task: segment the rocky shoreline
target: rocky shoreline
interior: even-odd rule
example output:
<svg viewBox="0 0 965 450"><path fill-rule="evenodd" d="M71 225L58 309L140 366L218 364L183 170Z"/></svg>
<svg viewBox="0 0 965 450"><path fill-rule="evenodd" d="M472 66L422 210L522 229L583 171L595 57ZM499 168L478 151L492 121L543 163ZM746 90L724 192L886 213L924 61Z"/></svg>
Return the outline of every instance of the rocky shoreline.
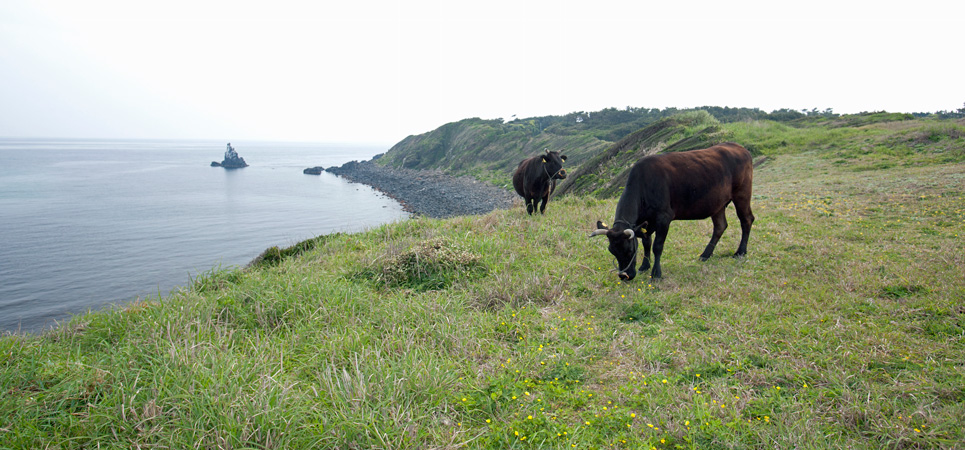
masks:
<svg viewBox="0 0 965 450"><path fill-rule="evenodd" d="M438 171L431 171L391 168L382 166L370 161L353 161L337 167L328 167L326 171L351 181L369 185L401 203L406 211L427 217L442 218L464 215L484 214L493 210L510 208L517 197L515 193L469 177L453 177Z"/></svg>

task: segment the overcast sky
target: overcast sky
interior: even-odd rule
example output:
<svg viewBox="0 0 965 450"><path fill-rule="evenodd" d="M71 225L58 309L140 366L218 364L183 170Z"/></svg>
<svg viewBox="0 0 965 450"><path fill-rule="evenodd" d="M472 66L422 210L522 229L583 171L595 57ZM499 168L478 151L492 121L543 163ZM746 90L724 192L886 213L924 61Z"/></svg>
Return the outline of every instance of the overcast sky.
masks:
<svg viewBox="0 0 965 450"><path fill-rule="evenodd" d="M711 106L826 109L841 113L868 111L925 112L959 109L965 104L964 7L960 1L770 1L489 0L482 2L439 0L260 1L4 0L0 4L0 137L149 138L392 143L468 117L494 118L527 117L632 106L649 108Z"/></svg>

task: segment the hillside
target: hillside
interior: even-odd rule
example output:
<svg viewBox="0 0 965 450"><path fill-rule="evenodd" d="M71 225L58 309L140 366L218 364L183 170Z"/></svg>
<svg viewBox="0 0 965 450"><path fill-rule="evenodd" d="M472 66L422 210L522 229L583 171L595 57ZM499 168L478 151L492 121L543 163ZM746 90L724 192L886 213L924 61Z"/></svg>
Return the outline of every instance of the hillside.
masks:
<svg viewBox="0 0 965 450"><path fill-rule="evenodd" d="M209 272L178 293L109 312L82 315L43 337L3 337L0 347L0 447L9 448L557 448L959 448L965 439L965 277L965 165L959 125L941 125L943 138L894 123L893 135L873 137L886 143L923 141L927 150L912 155L835 145L776 157L757 170L754 203L757 218L746 259L729 258L739 234L729 229L711 261L696 260L711 230L708 222L674 222L664 255L664 280L617 283L605 242L587 237L595 221L612 216L616 200L566 195L543 216L529 217L519 208L444 220L418 218L355 234L334 234L268 252L248 270Z"/></svg>
<svg viewBox="0 0 965 450"><path fill-rule="evenodd" d="M405 138L378 159L378 163L392 167L411 169L438 169L457 176L468 175L503 186L508 185L513 171L521 160L547 149L560 151L568 156L568 165L575 167L590 159L632 133L665 119L689 112L673 108L661 109L629 108L621 110L610 108L594 112L575 112L560 116L549 116L515 119L505 122L501 119L486 120L474 118L446 124L430 132ZM757 109L737 108L703 107L697 110L712 113L716 121L731 122L750 120L792 121L807 118L803 113L783 109L769 114Z"/></svg>
<svg viewBox="0 0 965 450"><path fill-rule="evenodd" d="M727 141L730 135L715 118L705 111L693 111L672 116L634 132L570 170L568 178L558 186L557 195L574 194L581 195L592 194L602 198L618 196L626 182L630 167L642 157L661 152L683 151L709 147L714 144Z"/></svg>
<svg viewBox="0 0 965 450"><path fill-rule="evenodd" d="M747 147L755 157L755 165L763 164L780 156L819 150L819 158L833 158L840 164L859 163L854 170L867 170L902 165L928 164L934 162L963 162L961 144L965 131L963 119L947 120L932 118L917 119L907 114L874 113L834 117L802 118L793 121L779 122L768 120L722 123L705 111L694 111L675 115L633 133L571 170L568 179L557 189L557 195L576 194L606 198L618 196L626 182L630 167L641 158L650 154L703 148L720 142L735 141Z"/></svg>
<svg viewBox="0 0 965 450"><path fill-rule="evenodd" d="M928 115L879 112L845 115L814 111L805 113L785 109L767 113L757 109L741 108L701 107L694 110L629 108L624 110L610 109L594 112L576 112L565 115L516 119L506 122L501 119L486 120L474 118L446 124L430 132L405 138L375 160L379 165L396 168L440 170L454 176L468 175L509 189L512 172L522 159L537 154L547 148L565 153L570 177L559 185L557 195L590 193L602 197L615 196L622 186L629 166L644 155L662 151L678 151L704 147L730 140L746 146L757 157L806 151L818 146L840 145L861 148L863 136L889 136L895 124L904 124L898 134L925 132L936 128L961 126L961 114L944 112ZM921 140L909 143L894 140L888 143L877 143L903 151L905 147L929 147L930 143Z"/></svg>
<svg viewBox="0 0 965 450"><path fill-rule="evenodd" d="M320 236L285 249L271 248L244 270L212 270L177 292L112 310L81 315L44 336L4 336L0 347L0 448L336 448L361 449L782 448L961 448L965 438L965 174L965 121L883 115L829 120L721 122L698 111L662 124L670 142L660 144L658 128L641 127L614 141L613 165L587 157L586 174L615 172L653 144L665 150L723 133L767 159L755 169L754 225L746 258L729 258L740 237L733 227L724 234L714 258L702 263L697 258L711 231L710 221L673 222L663 256L664 279L618 283L605 239L588 237L597 219L611 220L617 202L604 185L586 184L557 199L543 216L528 216L520 207L447 219L415 218L358 233Z"/></svg>
<svg viewBox="0 0 965 450"><path fill-rule="evenodd" d="M609 142L590 134L574 134L566 132L565 127L558 125L543 129L538 119L521 122L504 123L500 120L467 119L462 121L448 124L423 135L408 137L394 146L379 159L377 163L399 168L414 169L439 169L454 175L470 175L500 185L507 185L511 173L520 160L549 148L564 152L572 162L578 163L608 146Z"/></svg>

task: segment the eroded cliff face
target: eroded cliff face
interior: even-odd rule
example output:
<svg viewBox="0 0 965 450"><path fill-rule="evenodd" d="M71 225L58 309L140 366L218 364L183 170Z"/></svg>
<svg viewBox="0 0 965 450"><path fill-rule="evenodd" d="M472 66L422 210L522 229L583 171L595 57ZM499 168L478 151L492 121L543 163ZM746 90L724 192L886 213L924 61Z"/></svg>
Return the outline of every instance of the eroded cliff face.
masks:
<svg viewBox="0 0 965 450"><path fill-rule="evenodd" d="M626 180L625 171L641 157L651 153L707 147L728 139L720 127L720 122L706 111L693 111L662 118L663 113L649 115L642 112L604 111L596 113L575 113L570 115L516 120L509 122L474 118L446 124L430 132L406 137L374 162L387 167L423 170L439 170L451 175L468 175L500 185L507 184L520 161L547 150L558 151L567 155L566 170L573 175L558 184L556 195L593 193L600 197L617 196Z"/></svg>
<svg viewBox="0 0 965 450"><path fill-rule="evenodd" d="M441 170L454 175L470 174L477 176L484 172L494 172L503 176L480 177L494 179L508 178L521 160L542 152L546 149L563 152L576 161L580 161L605 149L611 142L586 133L575 133L567 127L549 126L540 123L540 118L520 120L505 123L500 120L486 120L474 118L446 124L425 134L409 136L395 145L378 160L379 164L397 168Z"/></svg>

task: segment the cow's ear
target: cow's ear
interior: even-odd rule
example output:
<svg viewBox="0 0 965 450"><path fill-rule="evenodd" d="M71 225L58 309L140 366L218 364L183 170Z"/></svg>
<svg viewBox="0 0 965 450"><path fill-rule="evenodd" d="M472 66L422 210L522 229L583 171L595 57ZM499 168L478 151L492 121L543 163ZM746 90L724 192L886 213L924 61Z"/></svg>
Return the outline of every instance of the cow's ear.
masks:
<svg viewBox="0 0 965 450"><path fill-rule="evenodd" d="M566 161L567 157L565 155L561 155L561 157L560 157L562 161Z"/></svg>
<svg viewBox="0 0 965 450"><path fill-rule="evenodd" d="M540 157L542 158L541 159L542 163L546 163L547 161L546 156L544 155Z"/></svg>
<svg viewBox="0 0 965 450"><path fill-rule="evenodd" d="M597 221L597 225L596 223L597 229L609 229L609 228L606 224L601 221Z"/></svg>
<svg viewBox="0 0 965 450"><path fill-rule="evenodd" d="M647 223L646 221L641 224L634 230L637 236L641 236L645 234L647 231L648 221Z"/></svg>

